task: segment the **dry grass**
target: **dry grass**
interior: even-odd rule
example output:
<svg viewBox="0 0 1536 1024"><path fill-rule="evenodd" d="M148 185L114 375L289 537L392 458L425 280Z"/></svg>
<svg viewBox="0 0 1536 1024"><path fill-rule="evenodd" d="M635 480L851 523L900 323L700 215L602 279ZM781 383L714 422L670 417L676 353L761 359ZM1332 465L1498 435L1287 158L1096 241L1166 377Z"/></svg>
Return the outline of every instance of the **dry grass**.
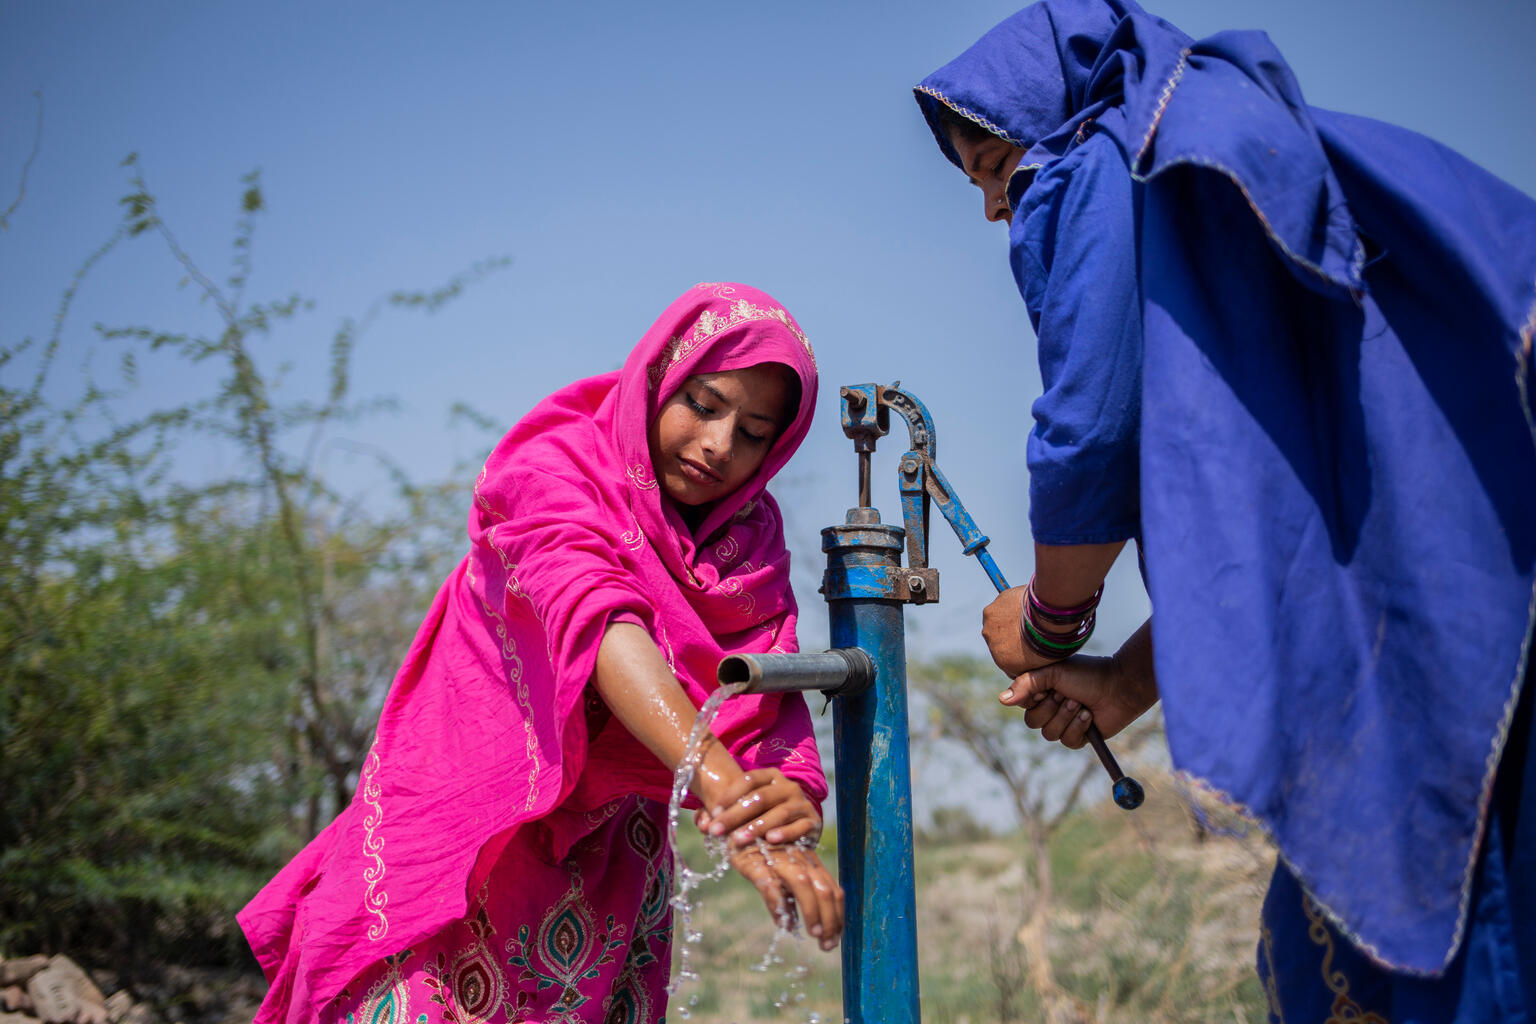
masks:
<svg viewBox="0 0 1536 1024"><path fill-rule="evenodd" d="M1147 777L1148 803L1131 815L1106 803L1080 813L1065 823L1052 844L1055 895L1048 923L1052 965L1070 1014L1085 1024L1260 1023L1265 1019L1263 997L1252 968L1259 907L1274 855L1259 836L1200 834L1171 780ZM1023 844L1015 837L947 839L931 835L917 848L917 922L922 1016L925 1024L969 1024L1044 1020L1040 994L1029 990L1024 955L1017 934L1033 894L1023 872ZM838 954L823 954L810 942L786 942L780 946L786 962L758 971L774 930L755 893L740 879L726 878L704 891L693 925L704 934L692 967L702 976L675 995L668 1019L713 1022L806 1021L813 1012L824 1021L841 1021L841 974ZM785 975L798 963L809 970L798 983ZM690 844L689 863L701 863L702 850Z"/></svg>

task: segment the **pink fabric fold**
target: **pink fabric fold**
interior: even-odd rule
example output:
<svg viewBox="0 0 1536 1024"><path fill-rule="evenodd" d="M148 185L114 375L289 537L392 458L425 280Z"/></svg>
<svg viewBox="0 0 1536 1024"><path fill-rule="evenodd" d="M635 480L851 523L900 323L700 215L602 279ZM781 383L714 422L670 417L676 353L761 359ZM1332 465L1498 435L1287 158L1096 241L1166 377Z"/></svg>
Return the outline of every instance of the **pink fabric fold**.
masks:
<svg viewBox="0 0 1536 1024"><path fill-rule="evenodd" d="M238 918L272 986L257 1022L308 1020L362 970L464 916L471 892L521 827L562 807L549 833L555 856L604 820L606 808L630 793L666 801L671 774L615 720L584 714L584 697L603 632L617 617L646 627L696 706L716 690L715 667L725 654L796 650L796 613L781 515L764 487L804 440L814 409L817 381L813 352L797 323L770 295L740 284L703 284L673 302L634 348L622 370L576 382L541 402L495 447L476 483L469 521L470 552L443 583L393 684L352 803L244 909ZM694 533L658 487L648 453L646 428L662 404L692 374L733 370L768 362L790 366L800 381L799 408L753 478L710 510ZM746 768L777 766L819 802L827 795L808 710L799 695L739 696L726 702L714 731Z"/></svg>

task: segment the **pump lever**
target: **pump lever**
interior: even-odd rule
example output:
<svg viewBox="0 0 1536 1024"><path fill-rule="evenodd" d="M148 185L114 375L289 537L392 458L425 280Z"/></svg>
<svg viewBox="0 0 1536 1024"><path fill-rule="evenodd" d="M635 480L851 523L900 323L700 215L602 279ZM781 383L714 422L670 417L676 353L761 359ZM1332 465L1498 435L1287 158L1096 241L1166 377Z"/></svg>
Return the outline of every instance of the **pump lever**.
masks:
<svg viewBox="0 0 1536 1024"><path fill-rule="evenodd" d="M1115 803L1123 809L1134 810L1143 803L1145 794L1142 785L1132 777L1125 775L1109 748L1105 739L1096 724L1090 723L1087 729L1086 738L1112 781L1112 794ZM1008 584L994 564L988 574L1000 594L1008 588Z"/></svg>
<svg viewBox="0 0 1536 1024"><path fill-rule="evenodd" d="M929 502L935 503L960 540L965 555L974 555L1000 594L1010 587L987 549L989 538L983 535L936 463L936 430L926 406L913 395L901 389L899 381L884 387L872 384L842 387L844 433L854 440L860 459L860 503L869 505L869 458L879 437L889 431L888 409L893 409L909 423L910 448L901 458L899 472L909 569L928 571ZM1112 781L1114 803L1129 811L1143 803L1145 791L1139 782L1123 773L1097 726L1090 723L1086 737ZM925 599L912 595L915 604Z"/></svg>
<svg viewBox="0 0 1536 1024"><path fill-rule="evenodd" d="M932 498L961 541L966 555L974 555L1000 594L1010 588L1007 580L987 550L989 538L981 532L929 454L910 451L904 456L902 466L902 489L905 496L910 488L921 487L926 497ZM1111 779L1113 799L1122 809L1133 810L1144 802L1144 789L1138 781L1124 774L1096 725L1089 723L1086 738Z"/></svg>

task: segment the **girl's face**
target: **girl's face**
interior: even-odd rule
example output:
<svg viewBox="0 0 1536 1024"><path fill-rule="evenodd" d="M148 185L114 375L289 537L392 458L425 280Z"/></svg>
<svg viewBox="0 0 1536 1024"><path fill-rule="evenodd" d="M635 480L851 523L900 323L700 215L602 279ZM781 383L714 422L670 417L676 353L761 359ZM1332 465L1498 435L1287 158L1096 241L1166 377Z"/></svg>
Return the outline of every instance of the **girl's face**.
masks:
<svg viewBox="0 0 1536 1024"><path fill-rule="evenodd" d="M682 506L699 506L729 495L753 476L794 413L788 407L790 370L778 364L768 363L742 369L690 376L662 406L648 429L649 450L655 475L665 494Z"/></svg>
<svg viewBox="0 0 1536 1024"><path fill-rule="evenodd" d="M968 140L955 131L950 131L950 140L961 160L969 181L983 191L984 215L987 220L1009 223L1012 213L1007 204L1006 191L1008 181L1026 151L993 135L982 141Z"/></svg>

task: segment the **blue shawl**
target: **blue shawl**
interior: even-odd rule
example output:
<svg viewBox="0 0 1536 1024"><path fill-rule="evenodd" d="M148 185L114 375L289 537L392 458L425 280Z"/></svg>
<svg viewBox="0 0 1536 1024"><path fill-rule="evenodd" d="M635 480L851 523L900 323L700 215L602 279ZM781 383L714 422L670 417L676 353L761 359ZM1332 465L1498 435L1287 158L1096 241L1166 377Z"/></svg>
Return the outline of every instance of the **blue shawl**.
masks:
<svg viewBox="0 0 1536 1024"><path fill-rule="evenodd" d="M1153 610L1155 663L1174 765L1239 803L1271 832L1283 858L1333 921L1372 959L1395 970L1437 975L1458 951L1493 782L1524 675L1536 605L1536 430L1530 411L1532 331L1536 331L1536 202L1447 149L1403 128L1307 107L1285 61L1261 32L1228 32L1197 42L1126 0L1045 0L1014 14L915 90L944 155L960 163L937 118L942 104L1028 151L1009 184L1011 262L1038 334L1044 387L1028 444L1033 535L1046 544L1140 538Z"/></svg>

